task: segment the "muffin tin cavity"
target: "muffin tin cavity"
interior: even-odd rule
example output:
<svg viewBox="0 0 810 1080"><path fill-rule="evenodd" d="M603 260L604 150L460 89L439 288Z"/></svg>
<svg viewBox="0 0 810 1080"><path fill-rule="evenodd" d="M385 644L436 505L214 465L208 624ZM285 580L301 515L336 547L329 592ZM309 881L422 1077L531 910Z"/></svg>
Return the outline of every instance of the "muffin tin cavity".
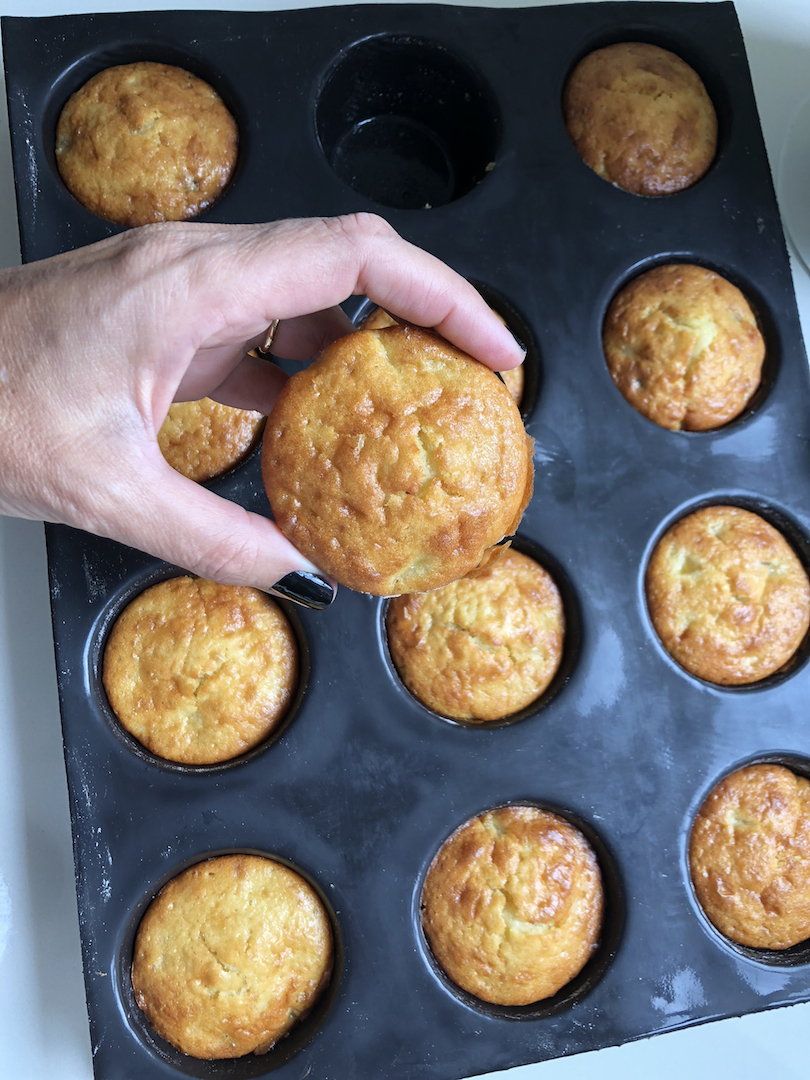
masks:
<svg viewBox="0 0 810 1080"><path fill-rule="evenodd" d="M166 771L184 774L202 775L226 771L252 760L271 746L283 735L298 712L305 694L310 670L309 651L301 622L294 606L279 598L273 598L292 628L298 650L298 680L288 709L278 724L263 741L237 757L213 764L186 764L164 758L151 752L122 726L110 705L102 680L104 653L111 630L118 618L131 601L152 586L182 575L182 571L164 564L129 581L110 599L97 618L90 635L85 653L85 679L88 695L95 705L97 713L118 741L140 760Z"/></svg>
<svg viewBox="0 0 810 1080"><path fill-rule="evenodd" d="M700 431L680 429L671 433L681 437L700 440L713 435L721 435L748 421L757 414L766 401L778 377L781 360L781 344L778 329L766 302L749 280L734 267L728 267L697 253L674 252L669 254L661 254L635 264L619 277L611 293L606 299L600 322L600 348L604 360L603 336L608 312L615 299L635 280L657 267L684 264L700 267L719 275L740 291L750 307L765 346L759 385L739 414L720 426ZM648 418L657 431L669 431ZM627 401L629 408L634 407Z"/></svg>
<svg viewBox="0 0 810 1080"><path fill-rule="evenodd" d="M747 493L734 492L711 495L678 507L660 525L649 541L642 560L638 581L639 603L643 621L661 656L683 676L699 685L722 693L743 694L769 689L791 678L803 668L810 654L810 629L805 635L795 652L781 668L766 677L747 684L731 685L707 681L689 672L674 659L663 645L653 625L648 606L645 582L648 568L653 551L666 532L678 522L699 510L714 506L735 506L761 517L782 535L793 550L806 574L810 577L810 540L794 518L776 504Z"/></svg>
<svg viewBox="0 0 810 1080"><path fill-rule="evenodd" d="M104 221L110 231L119 230L123 227L99 217L76 200L65 184L59 172L56 157L56 128L61 113L69 98L94 76L111 67L148 61L181 68L207 83L217 92L236 123L238 134L237 158L229 181L213 205L218 205L232 188L241 170L248 148L249 140L248 136L249 124L238 96L227 79L207 62L191 54L172 47L164 42L143 40L113 42L105 50L88 52L66 69L51 85L44 103L40 132L43 153L52 171L55 180L67 200L81 213L89 215L96 221ZM210 206L197 215L204 218Z"/></svg>
<svg viewBox="0 0 810 1080"><path fill-rule="evenodd" d="M561 564L549 553L533 541L519 535L510 542L513 548L537 562L552 578L560 595L565 623L562 654L559 666L550 683L540 696L524 709L499 719L484 721L458 719L443 715L429 708L413 694L403 682L392 657L388 638L387 623L390 600L381 600L378 610L378 636L380 653L391 680L399 691L424 714L456 727L485 730L509 726L535 716L545 708L561 691L575 670L581 644L581 623L579 605L575 592Z"/></svg>
<svg viewBox="0 0 810 1080"><path fill-rule="evenodd" d="M773 968L793 968L810 965L810 938L784 950L751 947L734 941L727 937L710 921L697 897L691 874L689 855L690 839L695 818L709 795L720 782L739 770L754 765L769 764L781 766L810 782L810 758L790 751L773 751L760 753L736 763L711 781L695 798L685 821L682 836L682 869L684 884L694 915L707 937L724 952L753 963Z"/></svg>
<svg viewBox="0 0 810 1080"><path fill-rule="evenodd" d="M335 910L315 879L292 861L275 853L244 847L201 853L175 866L165 874L140 898L117 937L113 962L114 988L119 1010L126 1025L137 1040L160 1065L169 1066L180 1074L206 1080L244 1080L267 1075L293 1058L316 1036L339 995L344 966L344 948L341 928ZM321 902L331 925L334 949L332 973L328 984L308 1014L265 1054L250 1054L237 1058L214 1060L203 1060L186 1055L167 1042L156 1033L136 1001L131 974L136 933L146 910L165 884L191 866L211 858L234 854L257 855L274 861L298 873L314 890Z"/></svg>
<svg viewBox="0 0 810 1080"><path fill-rule="evenodd" d="M343 53L326 76L316 105L316 126L321 147L335 174L356 192L387 208L420 209L445 205L459 199L479 183L494 164L500 139L500 112L493 93L482 77L468 62L437 43L405 35L368 37Z"/></svg>
<svg viewBox="0 0 810 1080"><path fill-rule="evenodd" d="M508 806L531 807L555 814L580 831L595 853L602 879L604 907L599 941L593 954L579 973L552 997L524 1006L502 1006L485 1001L464 990L451 980L433 955L422 925L422 897L428 872L440 848L466 822L459 822L437 845L425 862L413 895L412 918L415 937L425 965L449 995L461 1005L494 1020L503 1021L542 1021L569 1008L592 991L604 975L618 951L621 942L625 917L624 900L621 879L611 853L596 831L586 822L566 810L535 799L522 799L506 804L483 808L474 817Z"/></svg>
<svg viewBox="0 0 810 1080"><path fill-rule="evenodd" d="M678 28L679 32L639 20L631 20L623 23L615 23L586 38L571 60L560 86L560 97L562 122L565 129L564 96L572 75L579 63L592 53L605 48L626 43L635 43L657 47L675 55L696 73L703 85L713 107L716 119L716 140L714 156L704 173L689 186L665 195L665 199L676 197L702 183L717 167L725 153L734 116L726 85L723 79L718 77L716 66L701 46L698 34L689 35L685 25ZM635 194L624 189L618 184L612 184L623 195ZM661 195L642 195L636 197L659 199ZM577 154L576 146L571 142L572 151Z"/></svg>

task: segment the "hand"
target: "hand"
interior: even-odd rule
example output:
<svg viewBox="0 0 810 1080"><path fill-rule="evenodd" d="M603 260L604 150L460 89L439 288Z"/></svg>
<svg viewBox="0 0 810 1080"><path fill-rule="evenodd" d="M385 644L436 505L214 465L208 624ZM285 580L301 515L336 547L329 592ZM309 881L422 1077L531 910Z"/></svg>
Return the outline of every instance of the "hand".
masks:
<svg viewBox="0 0 810 1080"><path fill-rule="evenodd" d="M157 433L172 401L212 397L223 403L268 413L286 376L274 365L245 353L263 340L268 324L281 319L272 352L289 359L306 359L352 326L336 305L352 294L363 294L406 321L433 327L459 347L498 371L516 366L523 357L519 346L472 286L438 260L404 241L379 217L364 214L334 219L310 219L251 226L174 223L134 229L89 247L0 273L0 512L75 526L120 541L216 581L267 588L285 578L279 591L321 607L331 599L331 584L284 538L272 521L247 511L174 472L158 450Z"/></svg>

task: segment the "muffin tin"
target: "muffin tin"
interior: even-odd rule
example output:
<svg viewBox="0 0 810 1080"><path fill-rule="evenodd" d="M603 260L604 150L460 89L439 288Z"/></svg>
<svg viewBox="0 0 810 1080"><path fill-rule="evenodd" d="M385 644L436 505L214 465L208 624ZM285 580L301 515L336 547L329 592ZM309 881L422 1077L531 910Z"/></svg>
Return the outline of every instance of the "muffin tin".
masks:
<svg viewBox="0 0 810 1080"><path fill-rule="evenodd" d="M69 94L104 66L144 58L179 63L215 85L237 118L242 136L239 167L230 188L203 219L234 222L373 209L476 283L530 346L525 425L535 440L536 490L519 531L518 546L548 556L577 627L562 678L552 693L511 724L471 727L436 718L405 691L385 656L384 601L342 590L330 610L290 612L301 641L306 677L291 720L270 744L225 767L185 768L160 762L121 735L103 697L97 664L110 620L134 592L177 570L122 546L56 525L47 528L53 614L92 1046L98 1078L316 1076L325 1080L447 1080L622 1042L711 1019L810 999L810 961L801 947L785 956L738 949L712 931L696 906L685 859L693 814L719 777L748 760L779 760L806 767L807 642L784 675L747 688L721 689L687 676L663 651L649 623L643 593L644 567L655 540L673 519L707 502L737 502L782 525L806 566L810 563L810 460L806 432L810 387L787 259L741 36L732 5L641 2L516 9L376 5L267 13L174 12L2 20L23 257L36 260L119 231L79 206L57 177L52 146L56 115ZM135 1005L128 977L134 931L148 902L168 879L200 858L238 849L268 853L298 868L319 888L334 916L340 956L330 988L314 1012L266 1056L208 1063L185 1057L154 1036ZM503 1012L460 993L435 969L419 925L420 886L435 851L457 826L488 807L515 802L537 803L578 822L597 848L609 888L601 949L574 984L546 1003ZM602 355L599 330L609 301L628 278L658 262L688 260L717 270L743 289L758 313L770 351L764 386L744 416L716 432L693 434L665 431L637 414L613 386ZM592 48L627 39L647 40L676 52L698 71L716 107L720 134L717 160L701 182L663 199L632 196L605 183L581 162L563 127L559 101L568 72ZM250 509L269 514L255 457L209 487Z"/></svg>

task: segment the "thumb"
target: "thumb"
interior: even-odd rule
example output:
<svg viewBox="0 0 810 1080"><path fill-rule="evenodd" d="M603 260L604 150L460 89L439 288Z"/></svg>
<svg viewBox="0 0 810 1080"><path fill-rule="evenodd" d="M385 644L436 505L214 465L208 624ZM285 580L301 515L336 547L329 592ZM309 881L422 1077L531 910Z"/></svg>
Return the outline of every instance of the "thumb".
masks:
<svg viewBox="0 0 810 1080"><path fill-rule="evenodd" d="M106 535L201 576L226 584L251 585L314 609L322 609L332 602L337 588L285 538L275 523L259 514L252 513L175 472L160 456L138 479L136 492L129 490L127 513L115 515L114 528L104 529Z"/></svg>

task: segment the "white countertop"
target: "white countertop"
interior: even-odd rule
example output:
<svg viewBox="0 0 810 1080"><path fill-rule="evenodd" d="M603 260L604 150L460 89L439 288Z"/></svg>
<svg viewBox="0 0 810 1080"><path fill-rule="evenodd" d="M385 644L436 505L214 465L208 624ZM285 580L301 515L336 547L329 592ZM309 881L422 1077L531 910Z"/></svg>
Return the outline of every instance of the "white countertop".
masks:
<svg viewBox="0 0 810 1080"><path fill-rule="evenodd" d="M0 913L0 1078L19 1080L92 1080L93 1074L81 965L69 816L53 655L43 529L41 524L0 518ZM686 1076L693 1080L714 1080L717 1075L734 1076L735 1080L759 1080L768 1070L784 1080L806 1080L810 1003L708 1024L614 1048L494 1074L501 1080L656 1080ZM736 0L771 164L775 174L793 115L810 96L810 0ZM155 9L202 9L258 10L314 6L303 2L187 0L105 2L101 0L0 0L0 14L26 16ZM6 113L0 108L0 267L20 262ZM810 275L793 259L794 280L806 340L810 341Z"/></svg>

